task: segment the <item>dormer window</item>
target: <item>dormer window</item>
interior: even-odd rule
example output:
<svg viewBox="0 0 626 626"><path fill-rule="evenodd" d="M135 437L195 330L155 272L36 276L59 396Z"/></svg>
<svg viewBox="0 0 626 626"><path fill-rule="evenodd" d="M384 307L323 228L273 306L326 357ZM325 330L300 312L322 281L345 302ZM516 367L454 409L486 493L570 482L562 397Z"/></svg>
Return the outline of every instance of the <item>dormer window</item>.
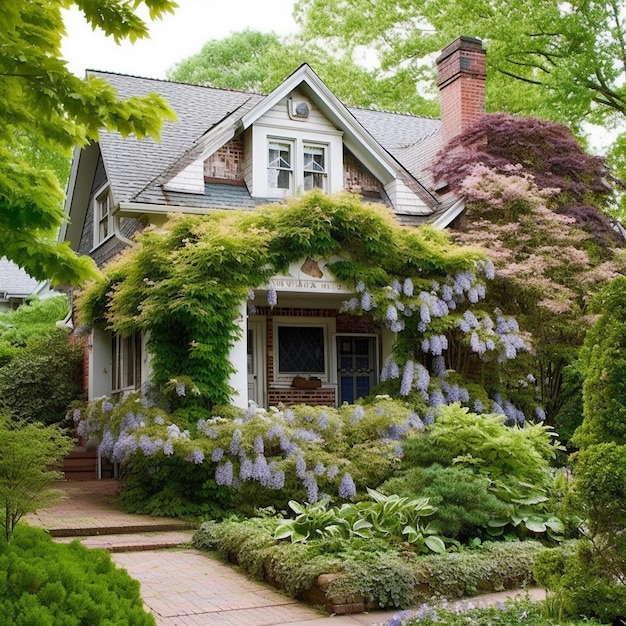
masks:
<svg viewBox="0 0 626 626"><path fill-rule="evenodd" d="M327 178L325 152L325 147L317 145L304 145L303 149L304 161L304 168L303 177L304 183L303 187L305 191L309 191L315 188L326 190L326 182Z"/></svg>
<svg viewBox="0 0 626 626"><path fill-rule="evenodd" d="M268 185L270 189L288 190L292 189L293 172L292 159L292 144L288 142L270 140L268 150Z"/></svg>

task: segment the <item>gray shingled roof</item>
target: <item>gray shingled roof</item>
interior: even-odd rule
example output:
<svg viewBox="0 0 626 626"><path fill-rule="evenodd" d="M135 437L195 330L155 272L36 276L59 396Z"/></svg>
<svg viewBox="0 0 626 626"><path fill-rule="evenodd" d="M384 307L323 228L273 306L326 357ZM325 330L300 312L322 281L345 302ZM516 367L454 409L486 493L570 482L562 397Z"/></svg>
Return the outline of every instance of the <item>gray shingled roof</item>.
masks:
<svg viewBox="0 0 626 626"><path fill-rule="evenodd" d="M10 296L21 297L26 297L32 293L40 282L29 276L26 271L4 257L0 259L0 299L4 299Z"/></svg>
<svg viewBox="0 0 626 626"><path fill-rule="evenodd" d="M204 134L229 115L242 116L261 102L266 96L195 85L102 72L89 72L104 79L117 89L119 96L147 95L153 91L163 96L175 110L178 120L174 122L166 122L158 144L150 139L139 141L132 137L123 138L117 133L101 131L100 145L105 166L116 203L133 201L151 204L170 205L181 204L198 208L252 208L260 202L251 198L245 188L207 185L203 194L167 192L158 184L160 176L179 161ZM381 146L391 154L413 176L428 187L431 182L424 168L432 157L432 144L438 144L440 120L410 115L353 108L349 111ZM428 149L424 155L414 155L414 151L420 152L419 144L429 138Z"/></svg>

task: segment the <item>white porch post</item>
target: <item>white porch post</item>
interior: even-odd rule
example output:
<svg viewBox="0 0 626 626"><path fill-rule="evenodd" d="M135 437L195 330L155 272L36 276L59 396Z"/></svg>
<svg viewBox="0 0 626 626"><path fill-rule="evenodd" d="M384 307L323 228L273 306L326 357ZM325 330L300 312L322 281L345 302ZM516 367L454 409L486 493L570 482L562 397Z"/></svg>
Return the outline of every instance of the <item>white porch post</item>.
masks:
<svg viewBox="0 0 626 626"><path fill-rule="evenodd" d="M93 329L89 337L88 342L89 357L88 364L88 399L91 400L95 398L111 394L111 339L110 334L98 329Z"/></svg>
<svg viewBox="0 0 626 626"><path fill-rule="evenodd" d="M247 303L244 301L240 304L239 315L237 322L241 330L241 334L239 338L232 347L230 352L229 359L235 370L230 376L229 381L229 385L233 388L234 392L231 398L231 403L236 406L247 408L248 402L248 377L247 354Z"/></svg>

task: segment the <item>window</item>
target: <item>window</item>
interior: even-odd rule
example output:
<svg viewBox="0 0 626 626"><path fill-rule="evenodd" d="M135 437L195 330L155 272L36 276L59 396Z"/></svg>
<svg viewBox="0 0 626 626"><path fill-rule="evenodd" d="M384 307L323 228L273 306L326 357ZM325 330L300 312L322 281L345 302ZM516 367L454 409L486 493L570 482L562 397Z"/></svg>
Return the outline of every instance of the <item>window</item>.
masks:
<svg viewBox="0 0 626 626"><path fill-rule="evenodd" d="M96 196L94 209L95 237L94 245L96 245L103 241L113 233L113 226L111 210L111 198L108 186Z"/></svg>
<svg viewBox="0 0 626 626"><path fill-rule="evenodd" d="M325 365L325 346L324 329L320 327L304 326L278 326L278 374L290 376L300 374L324 375L326 370Z"/></svg>
<svg viewBox="0 0 626 626"><path fill-rule="evenodd" d="M325 146L308 145L304 145L303 151L304 161L304 166L303 177L304 183L303 187L305 191L309 191L315 188L326 190L326 183L325 150Z"/></svg>
<svg viewBox="0 0 626 626"><path fill-rule="evenodd" d="M272 141L269 142L268 175L268 186L272 189L281 189L288 190L292 188L292 147L290 143L284 142Z"/></svg>
<svg viewBox="0 0 626 626"><path fill-rule="evenodd" d="M141 335L137 333L129 337L114 336L112 342L112 391L118 391L137 388L140 384L140 371Z"/></svg>

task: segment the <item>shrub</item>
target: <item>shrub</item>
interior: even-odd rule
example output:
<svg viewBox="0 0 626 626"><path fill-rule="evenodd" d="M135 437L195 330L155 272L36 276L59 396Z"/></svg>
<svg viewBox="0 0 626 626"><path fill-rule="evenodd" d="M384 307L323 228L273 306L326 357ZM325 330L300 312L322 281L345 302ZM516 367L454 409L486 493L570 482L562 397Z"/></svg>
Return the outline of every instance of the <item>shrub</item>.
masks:
<svg viewBox="0 0 626 626"><path fill-rule="evenodd" d="M0 518L0 524L4 529L5 540L9 541L17 524L26 513L33 512L53 502L59 494L46 489L50 482L62 476L57 470L60 461L72 448L72 441L56 426L45 426L12 421L6 414L0 414L0 501L4 509Z"/></svg>
<svg viewBox="0 0 626 626"><path fill-rule="evenodd" d="M8 411L17 419L40 422L46 424L60 423L64 418L68 405L82 396L82 346L77 343L70 343L66 331L58 329L56 331L30 341L27 346L19 350L7 365L0 369L0 410Z"/></svg>
<svg viewBox="0 0 626 626"><path fill-rule="evenodd" d="M490 490L491 484L487 477L478 475L470 468L453 465L445 468L437 463L425 468L413 467L384 483L379 489L388 495L393 493L411 498L426 497L437 509L432 517L433 524L437 527L440 535L464 543L476 537L484 538L488 520L503 518L511 515L512 507L495 496Z"/></svg>
<svg viewBox="0 0 626 626"><path fill-rule="evenodd" d="M514 588L532 583L532 571L536 556L544 548L536 542L485 544L478 550L419 557L378 538L362 538L353 536L347 539L330 536L306 542L289 543L275 541L274 536L278 521L272 518L257 518L245 520L228 520L218 523L213 521L202 524L194 536L193 545L199 549L217 551L221 556L238 562L245 571L258 578L264 577L282 587L290 596L297 596L313 586L319 575L333 573L338 574L327 587L327 597L336 599L360 595L367 601L382 606L408 607L413 605L423 584L427 590L422 596L439 595L458 597L475 594L478 590Z"/></svg>
<svg viewBox="0 0 626 626"><path fill-rule="evenodd" d="M126 571L116 568L106 550L89 550L76 541L70 544L56 544L43 530L22 526L17 529L12 543L0 542L0 624L35 624L39 626L50 626L61 624L66 626L124 624L136 626L155 626L155 619L144 611L139 592L139 583L129 577Z"/></svg>

